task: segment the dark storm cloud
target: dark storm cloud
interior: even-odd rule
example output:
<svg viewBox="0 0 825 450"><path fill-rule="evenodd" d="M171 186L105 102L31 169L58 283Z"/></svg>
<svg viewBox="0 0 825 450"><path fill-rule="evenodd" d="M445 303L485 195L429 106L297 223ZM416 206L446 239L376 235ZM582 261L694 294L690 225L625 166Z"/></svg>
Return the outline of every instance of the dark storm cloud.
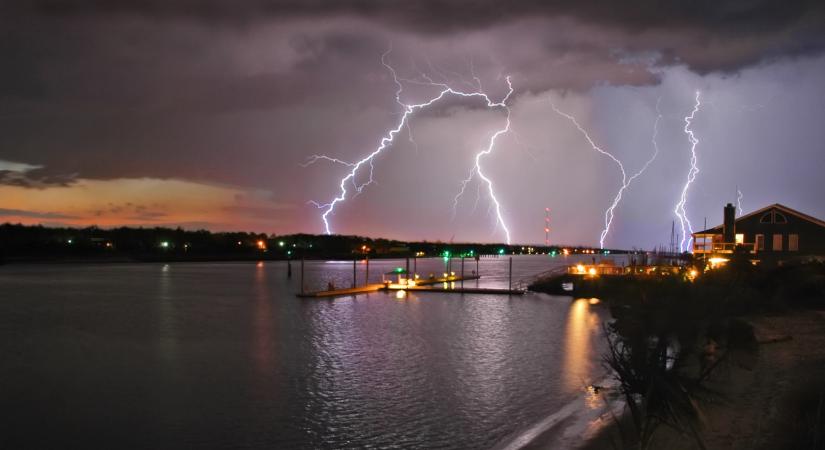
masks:
<svg viewBox="0 0 825 450"><path fill-rule="evenodd" d="M503 21L544 15L557 16L565 15L630 28L691 27L737 31L756 28L761 31L795 21L807 14L818 14L822 12L822 3L816 0L790 0L779 2L771 0L697 1L675 0L665 1L643 0L622 1L606 0L589 1L571 0L513 0L504 2L495 0L295 0L288 1L270 0L255 0L240 2L229 0L34 0L21 7L18 2L9 2L21 9L53 14L116 13L136 13L145 15L175 17L196 17L216 21L239 20L255 20L261 17L308 16L350 14L391 20L411 28L442 30L484 27Z"/></svg>
<svg viewBox="0 0 825 450"><path fill-rule="evenodd" d="M699 88L701 78L738 77L749 70L776 63L804 73L793 56L815 57L825 46L825 1L689 1L402 1L60 0L0 1L0 158L38 169L0 172L0 184L34 187L71 184L78 179L109 180L123 178L176 179L268 193L267 202L304 206L309 199L329 201L343 167L322 164L301 169L308 155L326 153L352 162L370 150L398 117L394 83L379 59L391 43L390 60L402 76L415 77L422 72L463 85L474 70L494 98L501 99L506 90L501 75L512 75L516 91L510 102L523 109L535 95L534 113L518 115L514 125L539 155L566 126L546 106L547 95L567 93L583 118L589 114L586 99L596 87L656 89L673 70L706 75L675 84L670 97ZM410 126L420 144L414 148L404 138L385 157L375 193L403 183L407 173L398 167L401 155L412 168L418 157L440 162L442 183L417 193L408 203L452 197L453 180L466 174L467 152L482 144L477 133L499 123L478 102L449 99L415 117ZM399 203L392 195L376 198L367 193L341 210L335 219L352 231L387 234L385 205ZM317 212L312 207L287 209L253 202L225 210L237 216L266 219L284 231L319 231ZM415 221L405 236L450 238L438 205L427 229ZM571 151L582 143L575 133L551 151L563 156L590 157ZM569 165L596 177L599 160L573 159ZM648 117L644 115L625 132L647 138ZM518 188L504 184L502 196L512 195L507 204L516 204ZM366 204L377 205L381 218L365 216ZM425 98L409 86L404 99ZM602 167L608 185L616 174ZM522 160L513 158L511 170L516 174ZM601 203L588 202L597 217ZM779 93L785 88L767 84L767 89ZM602 186L590 182L594 197ZM680 142L677 127L671 142ZM529 227L516 235L531 236Z"/></svg>

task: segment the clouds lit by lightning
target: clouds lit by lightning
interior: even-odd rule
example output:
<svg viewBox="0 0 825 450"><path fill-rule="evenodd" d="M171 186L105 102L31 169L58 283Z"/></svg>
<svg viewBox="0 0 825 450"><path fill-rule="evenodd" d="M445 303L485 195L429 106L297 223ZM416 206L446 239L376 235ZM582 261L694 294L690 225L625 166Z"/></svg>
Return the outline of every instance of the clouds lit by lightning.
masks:
<svg viewBox="0 0 825 450"><path fill-rule="evenodd" d="M662 117L659 111L659 98L656 105L658 115L654 123L654 128L652 140L654 151L650 158L648 159L639 171L628 177L624 167L621 161L609 152L604 150L595 143L586 131L573 116L563 112L558 109L551 102L551 106L555 112L570 120L583 135L594 150L610 158L617 166L621 172L622 180L620 188L616 193L611 204L606 210L604 216L604 228L601 233L599 238L600 248L604 248L604 243L613 221L615 209L621 201L624 193L633 181L641 175L650 165L658 155L659 151L658 145L656 139L658 132L658 124Z"/></svg>
<svg viewBox="0 0 825 450"><path fill-rule="evenodd" d="M462 182L460 194L456 197L456 203L467 185L476 174L487 187L488 193L495 207L497 223L505 233L507 244L511 242L510 233L503 216L501 205L495 194L492 180L483 173L480 160L492 152L497 139L510 130L510 110L506 103L513 92L510 76L506 77L508 91L501 101L495 102L482 91L480 82L477 82L478 90L464 91L451 87L442 74L435 72L446 82L437 82L425 74L419 76L425 81L400 78L393 67L387 61L388 51L382 55L381 62L390 73L396 85L395 100L402 108L403 112L396 126L387 131L375 149L359 161L352 163L324 155L312 155L304 166L323 160L343 165L351 169L339 182L339 194L327 203L309 202L324 212L321 216L326 234L332 234L330 218L338 204L345 201L350 193L360 194L364 188L374 183L374 162L376 157L393 144L396 135L406 127L410 141L414 142L409 123L412 116L417 112L427 108L448 96L471 98L479 98L485 102L487 108L503 109L506 113L506 126L493 134L489 140L487 147L476 154L473 167L467 180ZM402 99L404 83L428 86L439 89L437 94L422 103L405 103ZM356 179L365 167L369 166L367 180L362 183ZM472 83L465 83L473 87Z"/></svg>
<svg viewBox="0 0 825 450"><path fill-rule="evenodd" d="M700 91L697 90L695 94L695 105L689 116L685 116L685 124L684 131L687 135L690 143L691 154L690 163L690 168L688 172L687 179L682 189L679 201L675 207L674 212L679 220L681 229L680 252L684 252L690 248L693 230L685 209L689 187L699 172L697 161L696 147L699 141L695 136L691 126L696 114L700 109L701 105L700 95ZM687 238L688 234L690 234L691 238Z"/></svg>

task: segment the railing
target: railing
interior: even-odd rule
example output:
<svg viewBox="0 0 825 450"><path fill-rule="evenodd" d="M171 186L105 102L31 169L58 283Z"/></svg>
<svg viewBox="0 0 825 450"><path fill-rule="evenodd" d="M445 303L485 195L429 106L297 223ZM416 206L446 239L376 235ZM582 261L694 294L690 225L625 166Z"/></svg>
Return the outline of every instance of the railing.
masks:
<svg viewBox="0 0 825 450"><path fill-rule="evenodd" d="M625 267L612 265L599 264L601 265L593 265L579 264L577 265L569 266L567 269L567 273L573 275L624 275L629 270Z"/></svg>
<svg viewBox="0 0 825 450"><path fill-rule="evenodd" d="M750 253L755 253L755 247L754 243L723 243L715 242L717 243L709 242L705 243L696 241L693 245L693 250L694 254L725 253L733 253L739 247Z"/></svg>

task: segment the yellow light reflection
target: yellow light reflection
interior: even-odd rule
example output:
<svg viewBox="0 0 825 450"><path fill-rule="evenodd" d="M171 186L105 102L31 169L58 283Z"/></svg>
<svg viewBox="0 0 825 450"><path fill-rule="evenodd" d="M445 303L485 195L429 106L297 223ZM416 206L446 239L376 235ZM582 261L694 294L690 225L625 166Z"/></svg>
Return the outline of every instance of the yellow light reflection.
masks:
<svg viewBox="0 0 825 450"><path fill-rule="evenodd" d="M592 383L593 369L592 364L593 340L595 332L599 327L599 317L589 308L591 299L577 299L571 304L567 318L564 342L564 359L562 369L562 379L566 388L574 392L583 390Z"/></svg>

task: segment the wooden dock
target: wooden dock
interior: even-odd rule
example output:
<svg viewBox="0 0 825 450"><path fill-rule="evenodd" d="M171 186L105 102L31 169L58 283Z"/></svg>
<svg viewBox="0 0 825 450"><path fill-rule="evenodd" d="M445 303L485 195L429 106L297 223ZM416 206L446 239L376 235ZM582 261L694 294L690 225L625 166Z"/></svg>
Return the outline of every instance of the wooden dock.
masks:
<svg viewBox="0 0 825 450"><path fill-rule="evenodd" d="M418 279L415 286L404 286L380 283L347 288L321 291L307 292L295 294L301 298L321 298L354 295L382 291L432 292L451 293L501 294L508 295L522 295L526 291L518 289L485 288L473 287L461 287L460 282L465 281L478 280L480 276L466 276L466 277L454 276L445 278ZM447 283L446 287L437 285Z"/></svg>

